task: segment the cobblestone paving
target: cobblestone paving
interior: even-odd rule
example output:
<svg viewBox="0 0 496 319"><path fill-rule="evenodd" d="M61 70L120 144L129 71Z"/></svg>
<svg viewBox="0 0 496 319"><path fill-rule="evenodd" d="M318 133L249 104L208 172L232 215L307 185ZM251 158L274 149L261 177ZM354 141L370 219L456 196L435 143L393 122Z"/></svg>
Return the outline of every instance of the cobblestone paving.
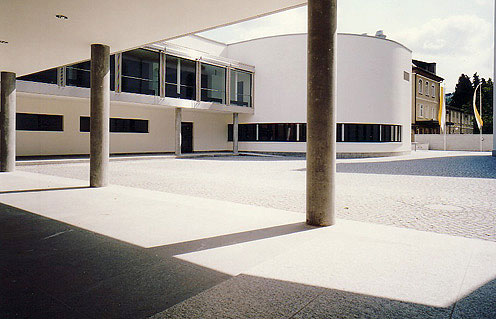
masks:
<svg viewBox="0 0 496 319"><path fill-rule="evenodd" d="M412 155L392 158L338 160L337 173L337 218L384 224L488 240L496 241L496 160L487 153L482 154L465 152L417 152ZM296 157L259 157L249 156L235 157L228 156L175 159L171 157L144 158L137 160L112 161L110 165L110 183L121 185L223 200L301 212L305 212L305 159ZM18 170L89 180L89 163L67 163L63 164L18 166Z"/></svg>

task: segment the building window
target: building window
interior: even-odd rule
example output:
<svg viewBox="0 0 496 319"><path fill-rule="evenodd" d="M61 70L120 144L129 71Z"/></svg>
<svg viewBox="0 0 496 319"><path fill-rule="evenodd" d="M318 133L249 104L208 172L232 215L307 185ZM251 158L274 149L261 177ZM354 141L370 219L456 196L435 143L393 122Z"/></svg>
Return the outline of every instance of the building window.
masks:
<svg viewBox="0 0 496 319"><path fill-rule="evenodd" d="M418 93L421 94L422 94L423 87L422 82L421 78L420 80L419 78L418 85Z"/></svg>
<svg viewBox="0 0 496 319"><path fill-rule="evenodd" d="M169 97L193 100L196 100L196 62L194 61L168 55L166 55L166 72L165 95Z"/></svg>
<svg viewBox="0 0 496 319"><path fill-rule="evenodd" d="M45 71L35 73L19 77L18 80L35 82L51 84L57 84L57 70L55 67L54 69L50 69Z"/></svg>
<svg viewBox="0 0 496 319"><path fill-rule="evenodd" d="M239 142L306 142L306 132L307 130L306 123L269 123L261 123L257 124L239 124L238 131ZM337 124L336 128L337 142L401 142L401 125L371 124L347 124ZM233 125L228 123L228 141L233 141ZM297 135L297 128L299 125L299 139Z"/></svg>
<svg viewBox="0 0 496 319"><path fill-rule="evenodd" d="M148 120L134 119L114 118L110 118L110 132L115 133L149 133L148 124ZM90 132L90 117L80 117L80 132Z"/></svg>
<svg viewBox="0 0 496 319"><path fill-rule="evenodd" d="M122 91L125 92L149 95L159 95L159 71L160 57L158 52L142 49L138 49L122 53Z"/></svg>
<svg viewBox="0 0 496 319"><path fill-rule="evenodd" d="M248 72L237 70L231 70L230 89L230 103L233 105L252 107L252 98L251 94L252 90L252 74Z"/></svg>
<svg viewBox="0 0 496 319"><path fill-rule="evenodd" d="M84 62L72 65L66 67L66 85L69 86L81 87L86 88L90 88L90 81L91 61ZM110 90L114 91L115 87L115 54L110 57Z"/></svg>
<svg viewBox="0 0 496 319"><path fill-rule="evenodd" d="M63 116L61 115L34 114L30 113L16 113L16 130L25 131L63 131Z"/></svg>
<svg viewBox="0 0 496 319"><path fill-rule="evenodd" d="M424 106L421 104L420 103L419 110L419 117L424 117Z"/></svg>
<svg viewBox="0 0 496 319"><path fill-rule="evenodd" d="M261 124L239 124L238 129L238 135L239 141L252 142L258 141L267 142L302 142L306 141L306 124L288 123L275 123L265 124L259 123ZM228 141L233 141L233 125L228 123ZM298 141L297 126L300 125L300 137Z"/></svg>
<svg viewBox="0 0 496 319"><path fill-rule="evenodd" d="M90 61L80 63L76 64L66 67L66 85L71 86L90 88L90 71L91 65Z"/></svg>
<svg viewBox="0 0 496 319"><path fill-rule="evenodd" d="M344 138L343 142L380 142L380 124L344 124ZM338 133L338 141L339 139L339 131Z"/></svg>
<svg viewBox="0 0 496 319"><path fill-rule="evenodd" d="M429 96L429 82L427 81L425 81L425 90L424 94L427 96Z"/></svg>
<svg viewBox="0 0 496 319"><path fill-rule="evenodd" d="M299 142L306 142L307 136L307 124L305 123L299 124L300 126L299 138Z"/></svg>
<svg viewBox="0 0 496 319"><path fill-rule="evenodd" d="M402 138L401 130L401 126L399 125L381 125L381 142L401 142Z"/></svg>
<svg viewBox="0 0 496 319"><path fill-rule="evenodd" d="M408 72L404 71L404 80L409 82L410 80L410 74Z"/></svg>
<svg viewBox="0 0 496 319"><path fill-rule="evenodd" d="M436 95L435 92L435 87L433 84L431 87L431 95L434 99Z"/></svg>
<svg viewBox="0 0 496 319"><path fill-rule="evenodd" d="M221 67L205 64L201 64L201 101L221 103L219 104L225 104L226 100L226 69Z"/></svg>

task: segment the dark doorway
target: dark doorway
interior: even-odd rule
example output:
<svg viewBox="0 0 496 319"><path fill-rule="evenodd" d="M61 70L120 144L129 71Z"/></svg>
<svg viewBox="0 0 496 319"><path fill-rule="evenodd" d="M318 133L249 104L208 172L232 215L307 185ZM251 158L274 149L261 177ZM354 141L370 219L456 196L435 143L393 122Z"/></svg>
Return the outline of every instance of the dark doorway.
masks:
<svg viewBox="0 0 496 319"><path fill-rule="evenodd" d="M181 125L181 153L192 153L193 151L193 123L191 122L182 122Z"/></svg>

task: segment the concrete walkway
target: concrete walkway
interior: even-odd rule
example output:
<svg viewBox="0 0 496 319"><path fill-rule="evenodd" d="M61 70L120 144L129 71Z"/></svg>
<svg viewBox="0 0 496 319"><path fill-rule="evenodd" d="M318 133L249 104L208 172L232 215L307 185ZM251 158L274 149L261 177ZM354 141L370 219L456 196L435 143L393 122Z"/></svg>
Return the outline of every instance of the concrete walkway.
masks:
<svg viewBox="0 0 496 319"><path fill-rule="evenodd" d="M315 228L304 225L304 214L229 202L120 186L97 189L88 188L85 181L19 171L0 174L0 318L142 318L150 316L159 318L496 318L496 243L485 241L353 221L339 220L335 227Z"/></svg>

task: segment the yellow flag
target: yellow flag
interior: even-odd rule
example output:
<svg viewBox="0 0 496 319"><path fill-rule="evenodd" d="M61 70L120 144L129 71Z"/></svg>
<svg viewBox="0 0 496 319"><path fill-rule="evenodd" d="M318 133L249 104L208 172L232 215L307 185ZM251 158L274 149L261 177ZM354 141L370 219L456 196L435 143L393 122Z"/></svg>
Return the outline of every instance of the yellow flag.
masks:
<svg viewBox="0 0 496 319"><path fill-rule="evenodd" d="M439 107L438 122L442 131L444 132L446 124L446 108L444 91L444 87L440 86L440 102Z"/></svg>
<svg viewBox="0 0 496 319"><path fill-rule="evenodd" d="M477 109L476 103L477 89L478 88L480 87L480 91L481 89L482 91L481 82L476 88L474 91L473 101L473 105L474 113L477 123L479 130L480 130L483 125L483 121ZM481 96L480 101L482 98ZM482 101L479 102L482 103Z"/></svg>

